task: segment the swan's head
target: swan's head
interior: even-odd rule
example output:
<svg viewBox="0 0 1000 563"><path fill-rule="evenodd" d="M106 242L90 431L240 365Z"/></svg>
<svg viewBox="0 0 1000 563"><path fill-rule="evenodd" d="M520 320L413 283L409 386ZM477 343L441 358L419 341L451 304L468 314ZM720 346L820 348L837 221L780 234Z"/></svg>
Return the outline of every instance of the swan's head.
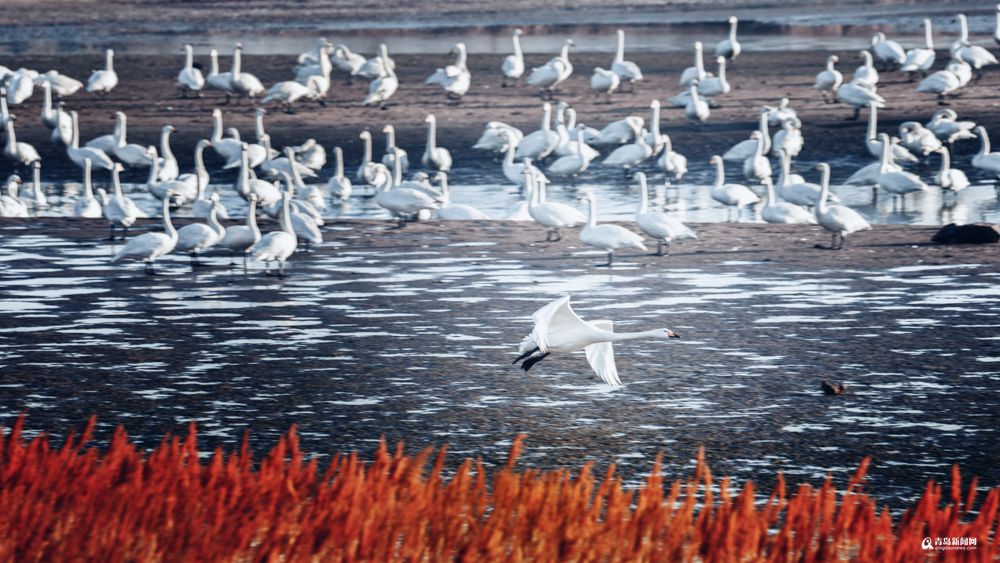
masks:
<svg viewBox="0 0 1000 563"><path fill-rule="evenodd" d="M520 28L516 28L513 32L514 35L516 36L520 36L523 34L523 30Z"/></svg>
<svg viewBox="0 0 1000 563"><path fill-rule="evenodd" d="M120 172L124 171L124 166L121 162L117 162L113 164L112 171L121 173Z"/></svg>
<svg viewBox="0 0 1000 563"><path fill-rule="evenodd" d="M890 136L886 133L883 133L879 134L879 139L883 144L891 142L890 141Z"/></svg>
<svg viewBox="0 0 1000 563"><path fill-rule="evenodd" d="M171 125L165 125L162 130L165 133L171 133L175 131L176 129Z"/></svg>
<svg viewBox="0 0 1000 563"><path fill-rule="evenodd" d="M196 146L196 147L203 148L211 147L212 145L211 141L208 139L201 139Z"/></svg>
<svg viewBox="0 0 1000 563"><path fill-rule="evenodd" d="M214 203L218 203L220 199L219 195L217 192L213 192L210 197L209 199Z"/></svg>
<svg viewBox="0 0 1000 563"><path fill-rule="evenodd" d="M145 154L151 158L155 158L157 155L157 151L155 146L148 146L145 151Z"/></svg>
<svg viewBox="0 0 1000 563"><path fill-rule="evenodd" d="M566 46L570 47L575 46L575 43L573 39L567 39L565 43Z"/></svg>
<svg viewBox="0 0 1000 563"><path fill-rule="evenodd" d="M681 338L678 334L667 328L659 329L658 328L657 332L651 335L653 338L662 339Z"/></svg>
<svg viewBox="0 0 1000 563"><path fill-rule="evenodd" d="M753 131L750 135L750 139L759 141L763 139L763 134L759 131Z"/></svg>
<svg viewBox="0 0 1000 563"><path fill-rule="evenodd" d="M248 199L252 202L256 202L258 199L258 195L255 193L251 193L248 195Z"/></svg>
<svg viewBox="0 0 1000 563"><path fill-rule="evenodd" d="M436 119L434 115L432 114L428 114L425 118L425 123L435 123Z"/></svg>
<svg viewBox="0 0 1000 563"><path fill-rule="evenodd" d="M385 125L382 130L382 133L387 134L393 133L395 128L391 125Z"/></svg>
<svg viewBox="0 0 1000 563"><path fill-rule="evenodd" d="M829 172L830 168L828 163L818 163L814 168L824 174Z"/></svg>
<svg viewBox="0 0 1000 563"><path fill-rule="evenodd" d="M703 49L703 45L702 42L698 41L697 40L694 44L694 47L695 51L700 51Z"/></svg>
<svg viewBox="0 0 1000 563"><path fill-rule="evenodd" d="M7 182L8 184L12 183L17 184L21 184L22 180L19 176L15 174L8 177Z"/></svg>
<svg viewBox="0 0 1000 563"><path fill-rule="evenodd" d="M728 19L728 23L731 25L735 24L738 22L738 18L735 16L730 16Z"/></svg>
<svg viewBox="0 0 1000 563"><path fill-rule="evenodd" d="M367 131L363 131L359 134L359 138L363 139L364 140L370 140L371 138L371 134L370 132L366 130Z"/></svg>
<svg viewBox="0 0 1000 563"><path fill-rule="evenodd" d="M839 57L836 55L831 55L828 60L832 63L838 63L839 61Z"/></svg>
<svg viewBox="0 0 1000 563"><path fill-rule="evenodd" d="M708 162L710 165L714 165L722 162L722 158L718 155L715 155L710 158Z"/></svg>

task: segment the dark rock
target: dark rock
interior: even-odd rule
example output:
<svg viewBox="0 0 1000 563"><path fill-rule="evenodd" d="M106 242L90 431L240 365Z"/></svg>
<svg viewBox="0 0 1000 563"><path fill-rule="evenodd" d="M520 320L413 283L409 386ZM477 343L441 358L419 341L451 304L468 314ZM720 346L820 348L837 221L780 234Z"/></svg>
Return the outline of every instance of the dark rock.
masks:
<svg viewBox="0 0 1000 563"><path fill-rule="evenodd" d="M832 383L826 380L822 380L821 386L823 390L826 395L834 395L834 396L843 394L846 390L846 385L842 383Z"/></svg>
<svg viewBox="0 0 1000 563"><path fill-rule="evenodd" d="M1000 242L1000 226L992 224L982 223L978 223L963 225L957 225L953 223L944 226L933 236L931 240L936 243L943 244L981 244L996 243Z"/></svg>

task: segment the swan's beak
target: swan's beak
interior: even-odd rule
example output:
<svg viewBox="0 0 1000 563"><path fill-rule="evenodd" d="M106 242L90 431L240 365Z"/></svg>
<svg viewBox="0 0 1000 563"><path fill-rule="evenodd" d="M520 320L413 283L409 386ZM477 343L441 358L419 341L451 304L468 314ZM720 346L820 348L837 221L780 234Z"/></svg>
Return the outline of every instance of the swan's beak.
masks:
<svg viewBox="0 0 1000 563"><path fill-rule="evenodd" d="M668 330L668 337L671 338L680 338L680 336L674 332L670 330Z"/></svg>

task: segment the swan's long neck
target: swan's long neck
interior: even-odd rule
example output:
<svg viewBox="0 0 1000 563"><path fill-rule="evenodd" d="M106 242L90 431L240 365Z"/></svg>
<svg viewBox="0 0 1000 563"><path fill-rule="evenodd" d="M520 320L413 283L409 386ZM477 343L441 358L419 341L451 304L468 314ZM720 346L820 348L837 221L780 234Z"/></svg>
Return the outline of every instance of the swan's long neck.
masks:
<svg viewBox="0 0 1000 563"><path fill-rule="evenodd" d="M505 158L505 165L510 166L514 165L514 154L516 150L516 146L512 143L508 142L507 147Z"/></svg>
<svg viewBox="0 0 1000 563"><path fill-rule="evenodd" d="M261 110L257 110L255 113L254 127L255 129L255 135L258 141L264 137L266 133L264 123L264 112Z"/></svg>
<svg viewBox="0 0 1000 563"><path fill-rule="evenodd" d="M466 51L464 45L457 50L456 66L461 69L465 69L466 67L467 56Z"/></svg>
<svg viewBox="0 0 1000 563"><path fill-rule="evenodd" d="M533 207L539 204L539 191L535 183L534 174L528 173L525 176L525 188L527 192L529 208Z"/></svg>
<svg viewBox="0 0 1000 563"><path fill-rule="evenodd" d="M115 134L118 140L118 147L124 147L127 143L127 116L121 111L117 116L117 120Z"/></svg>
<svg viewBox="0 0 1000 563"><path fill-rule="evenodd" d="M286 148L286 157L289 163L289 167L292 173L292 177L295 186L302 186L304 183L299 172L294 152L291 148Z"/></svg>
<svg viewBox="0 0 1000 563"><path fill-rule="evenodd" d="M394 128L390 126L386 128L386 150L390 151L395 148L395 133Z"/></svg>
<svg viewBox="0 0 1000 563"><path fill-rule="evenodd" d="M926 47L929 51L934 49L932 35L932 22L928 19L924 19L925 37Z"/></svg>
<svg viewBox="0 0 1000 563"><path fill-rule="evenodd" d="M190 45L186 45L185 48L186 53L186 57L185 68L190 71L193 67L193 49Z"/></svg>
<svg viewBox="0 0 1000 563"><path fill-rule="evenodd" d="M722 162L721 158L715 161L716 169L716 176L715 187L720 188L724 185L725 181L725 174L723 162Z"/></svg>
<svg viewBox="0 0 1000 563"><path fill-rule="evenodd" d="M33 170L33 180L32 178L34 196L36 201L39 201L43 197L41 192L40 173L40 161L35 161L32 166Z"/></svg>
<svg viewBox="0 0 1000 563"><path fill-rule="evenodd" d="M195 155L195 172L197 188L197 199L202 199L204 196L205 187L203 178L207 176L207 170L204 164L204 156L205 143L200 143L196 146Z"/></svg>
<svg viewBox="0 0 1000 563"><path fill-rule="evenodd" d="M10 122L10 115L9 110L6 99L6 96L0 96L0 114L4 123Z"/></svg>
<svg viewBox="0 0 1000 563"><path fill-rule="evenodd" d="M123 194L120 181L119 171L117 166L113 166L111 171L112 175L112 181L115 197L122 198Z"/></svg>
<svg viewBox="0 0 1000 563"><path fill-rule="evenodd" d="M547 131L551 131L551 105L546 104L543 109L543 115L541 125L542 130Z"/></svg>
<svg viewBox="0 0 1000 563"><path fill-rule="evenodd" d="M879 168L880 166L880 172L884 173L887 172L890 160L890 155L892 148L892 141L887 136L882 138L882 144Z"/></svg>
<svg viewBox="0 0 1000 563"><path fill-rule="evenodd" d="M660 128L660 115L661 109L659 103L654 103L652 106L651 127L651 131L653 135L654 139L659 139L661 135Z"/></svg>
<svg viewBox="0 0 1000 563"><path fill-rule="evenodd" d="M576 128L577 119L575 110L569 107L566 111L567 120L566 125L569 130L572 130Z"/></svg>
<svg viewBox="0 0 1000 563"><path fill-rule="evenodd" d="M219 73L218 54L216 50L212 49L210 52L210 75L216 75Z"/></svg>
<svg viewBox="0 0 1000 563"><path fill-rule="evenodd" d="M561 53L561 57L567 64L569 61L568 57L569 53L570 45L571 44L567 43L562 47Z"/></svg>
<svg viewBox="0 0 1000 563"><path fill-rule="evenodd" d="M987 132L984 127L979 127L981 146L979 154L980 155L984 156L990 153L991 149L991 145L989 137Z"/></svg>
<svg viewBox="0 0 1000 563"><path fill-rule="evenodd" d="M282 201L282 209L281 226L283 231L293 236L295 236L294 230L291 222L290 207L290 203L294 190L294 186L289 185L288 190L283 194Z"/></svg>
<svg viewBox="0 0 1000 563"><path fill-rule="evenodd" d="M968 41L969 34L966 16L963 14L958 14L958 18L960 27L960 37L961 41Z"/></svg>
<svg viewBox="0 0 1000 563"><path fill-rule="evenodd" d="M755 148L755 158L757 159L762 158L763 154L764 145L764 141L762 137L757 139L757 142Z"/></svg>
<svg viewBox="0 0 1000 563"><path fill-rule="evenodd" d="M589 210L588 211L588 227L595 227L597 224L597 205L596 201L594 197L587 198Z"/></svg>
<svg viewBox="0 0 1000 563"><path fill-rule="evenodd" d="M610 341L614 342L621 341L632 340L656 337L660 336L664 331L661 329L653 329L653 330L634 332L607 332Z"/></svg>
<svg viewBox="0 0 1000 563"><path fill-rule="evenodd" d="M427 142L427 146L428 152L433 151L436 147L436 120L432 119L428 121Z"/></svg>
<svg viewBox="0 0 1000 563"><path fill-rule="evenodd" d="M513 41L514 55L519 59L523 59L523 54L520 41L520 34L513 34Z"/></svg>
<svg viewBox="0 0 1000 563"><path fill-rule="evenodd" d="M248 213L246 219L246 225L251 232L255 234L255 239L258 232L259 234L259 229L256 222L256 215L257 199L253 197L250 201Z"/></svg>
<svg viewBox="0 0 1000 563"><path fill-rule="evenodd" d="M165 197L162 202L163 225L166 233L171 239L176 241L178 234L172 223L169 209L170 197Z"/></svg>
<svg viewBox="0 0 1000 563"><path fill-rule="evenodd" d="M84 162L83 172L84 190L84 199L89 201L89 200L93 199L92 174L92 164L90 159L85 159Z"/></svg>
<svg viewBox="0 0 1000 563"><path fill-rule="evenodd" d="M241 162L240 173L237 181L236 190L241 196L246 197L249 193L249 172L248 153L245 147L241 147Z"/></svg>
<svg viewBox="0 0 1000 563"><path fill-rule="evenodd" d="M826 67L827 71L831 73L835 71L835 62L831 55L828 59Z"/></svg>
<svg viewBox="0 0 1000 563"><path fill-rule="evenodd" d="M704 67L702 53L702 45L699 43L695 45L695 66L697 70L697 74L699 78L704 77Z"/></svg>
<svg viewBox="0 0 1000 563"><path fill-rule="evenodd" d="M643 213L647 212L648 208L648 188L647 181L645 176L640 176L639 179L640 192L641 196L640 200L639 213Z"/></svg>
<svg viewBox="0 0 1000 563"><path fill-rule="evenodd" d="M114 72L113 65L113 51L109 49L106 53L106 71L110 72Z"/></svg>
<svg viewBox="0 0 1000 563"><path fill-rule="evenodd" d="M718 77L721 83L726 83L726 63L724 58L721 58L718 64Z"/></svg>
<svg viewBox="0 0 1000 563"><path fill-rule="evenodd" d="M71 112L72 136L71 145L73 149L79 149L79 126L77 113L75 112ZM10 141L14 142L15 140L13 125L11 121L8 121L9 128L8 129L8 133Z"/></svg>
<svg viewBox="0 0 1000 563"><path fill-rule="evenodd" d="M575 149L576 154L581 158L581 160L589 164L590 160L591 160L590 156L586 155L583 149L585 145L584 141L583 128L576 128L576 141L577 141Z"/></svg>
<svg viewBox="0 0 1000 563"><path fill-rule="evenodd" d="M765 179L764 183L766 188L767 193L767 197L766 206L770 207L775 205L775 197L774 188L772 183L769 179Z"/></svg>
<svg viewBox="0 0 1000 563"><path fill-rule="evenodd" d="M617 49L614 61L616 63L622 63L624 60L624 30L617 30Z"/></svg>
<svg viewBox="0 0 1000 563"><path fill-rule="evenodd" d="M781 177L779 178L781 186L786 186L790 184L790 155L784 150L779 151L779 157L781 165Z"/></svg>
<svg viewBox="0 0 1000 563"><path fill-rule="evenodd" d="M731 23L730 27L729 38L731 42L736 42L737 32L738 20L734 19Z"/></svg>
<svg viewBox="0 0 1000 563"><path fill-rule="evenodd" d="M234 81L239 79L241 70L241 48L235 48L234 52L232 64L231 77Z"/></svg>
<svg viewBox="0 0 1000 563"><path fill-rule="evenodd" d="M942 147L940 151L941 155L940 174L942 177L946 175L950 172L950 153L946 147Z"/></svg>
<svg viewBox="0 0 1000 563"><path fill-rule="evenodd" d="M821 189L820 196L817 207L817 211L824 214L827 210L827 200L829 192L830 170L828 166L823 166L821 169Z"/></svg>
<svg viewBox="0 0 1000 563"><path fill-rule="evenodd" d="M372 155L372 151L371 140L370 136L366 136L362 138L363 140L363 165L367 165L371 161Z"/></svg>
<svg viewBox="0 0 1000 563"><path fill-rule="evenodd" d="M761 112L759 119L759 125L758 129L762 135L763 139L770 139L769 129L768 114L767 112ZM767 141L758 141L758 146L762 142L766 143Z"/></svg>
<svg viewBox="0 0 1000 563"><path fill-rule="evenodd" d="M170 145L170 135L171 131L168 129L162 133L161 138L161 150L164 160L174 160L175 158L172 152Z"/></svg>
<svg viewBox="0 0 1000 563"><path fill-rule="evenodd" d="M386 190L388 191L394 187L401 185L402 181L402 170L400 160L402 159L394 158L393 161L393 179L391 183L390 182Z"/></svg>
<svg viewBox="0 0 1000 563"><path fill-rule="evenodd" d="M12 120L8 120L5 125L6 130L8 138L7 147L16 147L16 137L14 128Z"/></svg>
<svg viewBox="0 0 1000 563"><path fill-rule="evenodd" d="M342 149L339 146L334 148L335 162L335 177L340 179L344 177L344 170Z"/></svg>
<svg viewBox="0 0 1000 563"><path fill-rule="evenodd" d="M223 128L222 116L220 111L217 110L213 112L213 130L211 140L214 144L222 140Z"/></svg>
<svg viewBox="0 0 1000 563"><path fill-rule="evenodd" d="M159 170L159 160L154 152L152 155L152 160L150 168L150 172L147 181L147 187L152 188L157 182Z"/></svg>
<svg viewBox="0 0 1000 563"><path fill-rule="evenodd" d="M43 95L44 93L43 102L43 114L48 115L52 113L53 109L51 87L51 83L49 81L44 82ZM58 127L58 121L57 124Z"/></svg>
<svg viewBox="0 0 1000 563"><path fill-rule="evenodd" d="M875 104L869 104L869 115L867 131L867 139L872 140L876 140L877 122L877 108Z"/></svg>

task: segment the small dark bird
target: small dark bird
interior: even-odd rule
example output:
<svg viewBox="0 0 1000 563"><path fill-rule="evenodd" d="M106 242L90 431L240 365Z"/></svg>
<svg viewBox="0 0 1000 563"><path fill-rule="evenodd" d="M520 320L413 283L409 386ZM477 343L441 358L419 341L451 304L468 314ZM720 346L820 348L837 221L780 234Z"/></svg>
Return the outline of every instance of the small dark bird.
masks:
<svg viewBox="0 0 1000 563"><path fill-rule="evenodd" d="M846 390L846 385L842 383L832 383L826 380L822 380L821 386L823 390L826 395L837 396L842 395Z"/></svg>

